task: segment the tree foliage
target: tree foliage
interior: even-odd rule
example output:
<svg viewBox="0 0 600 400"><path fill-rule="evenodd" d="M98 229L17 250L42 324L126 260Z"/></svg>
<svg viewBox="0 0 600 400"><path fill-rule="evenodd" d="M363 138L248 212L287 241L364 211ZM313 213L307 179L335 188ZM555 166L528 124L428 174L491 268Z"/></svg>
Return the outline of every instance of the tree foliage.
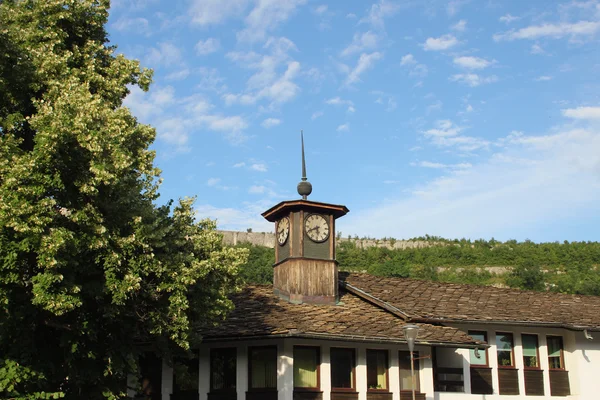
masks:
<svg viewBox="0 0 600 400"><path fill-rule="evenodd" d="M108 0L0 0L0 213L0 398L114 398L123 394L127 373L136 373L138 355L149 350L169 357L173 352L184 351L198 340L197 325L221 319L232 306L226 296L237 287L237 269L245 259L245 250L223 248L213 222L194 220L193 200L185 199L175 205L156 206L160 178L149 147L155 136L154 128L139 123L121 103L128 92L127 85L136 85L147 91L152 71L141 69L138 62L115 54L115 48L107 45Z"/></svg>
<svg viewBox="0 0 600 400"><path fill-rule="evenodd" d="M400 249L392 249L385 247L358 248L353 240L339 241L336 253L341 270L372 273L376 275L435 280L450 282L477 284L497 284L531 290L550 290L566 293L600 295L600 275L597 270L600 265L600 243L592 242L534 243L530 241L519 242L512 240L506 242L478 240L449 240L429 236L418 240L429 241L431 246ZM250 246L251 258L242 268L242 273L247 281L258 283L270 283L272 279L271 275L267 274L274 259L274 250L270 249Z"/></svg>

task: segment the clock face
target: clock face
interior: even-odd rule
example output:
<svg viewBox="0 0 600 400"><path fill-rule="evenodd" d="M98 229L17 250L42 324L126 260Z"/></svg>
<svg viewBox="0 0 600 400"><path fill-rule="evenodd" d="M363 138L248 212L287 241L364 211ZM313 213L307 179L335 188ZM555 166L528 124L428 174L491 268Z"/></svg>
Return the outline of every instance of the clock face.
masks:
<svg viewBox="0 0 600 400"><path fill-rule="evenodd" d="M322 215L316 214L311 214L306 217L305 222L305 231L308 237L315 242L323 242L327 240L329 236L330 232L329 225L326 218Z"/></svg>
<svg viewBox="0 0 600 400"><path fill-rule="evenodd" d="M281 246L285 244L287 240L289 235L290 225L290 221L288 217L283 217L277 224L277 240L279 245Z"/></svg>

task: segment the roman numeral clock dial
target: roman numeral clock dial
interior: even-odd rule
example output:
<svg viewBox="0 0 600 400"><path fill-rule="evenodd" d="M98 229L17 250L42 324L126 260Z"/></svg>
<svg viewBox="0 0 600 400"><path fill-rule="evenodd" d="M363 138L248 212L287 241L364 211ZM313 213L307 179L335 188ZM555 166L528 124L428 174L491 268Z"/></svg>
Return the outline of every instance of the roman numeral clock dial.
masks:
<svg viewBox="0 0 600 400"><path fill-rule="evenodd" d="M311 214L306 217L305 222L305 231L308 237L313 241L318 243L326 241L329 237L330 231L329 225L326 218L322 215L318 214Z"/></svg>
<svg viewBox="0 0 600 400"><path fill-rule="evenodd" d="M286 242L288 238L289 234L290 225L290 221L288 217L285 217L280 220L277 224L277 235L278 245L283 246Z"/></svg>

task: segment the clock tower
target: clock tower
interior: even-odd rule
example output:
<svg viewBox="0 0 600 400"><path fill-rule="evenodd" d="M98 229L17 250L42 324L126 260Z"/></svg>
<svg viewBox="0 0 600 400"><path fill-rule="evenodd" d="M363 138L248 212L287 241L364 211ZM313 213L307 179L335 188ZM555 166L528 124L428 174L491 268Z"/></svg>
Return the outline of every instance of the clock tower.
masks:
<svg viewBox="0 0 600 400"><path fill-rule="evenodd" d="M262 216L269 221L275 223L276 241L273 283L275 293L282 298L294 303L336 304L338 297L338 266L335 255L335 221L350 211L344 206L311 201L307 199L312 191L312 185L307 181L304 149L303 134L301 134L302 146L302 179L297 188L301 199L281 202L263 213Z"/></svg>

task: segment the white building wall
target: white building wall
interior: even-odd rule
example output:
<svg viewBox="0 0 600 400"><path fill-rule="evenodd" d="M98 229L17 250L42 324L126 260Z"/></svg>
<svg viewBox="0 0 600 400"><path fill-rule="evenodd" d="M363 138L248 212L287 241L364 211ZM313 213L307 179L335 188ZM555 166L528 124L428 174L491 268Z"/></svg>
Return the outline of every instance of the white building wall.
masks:
<svg viewBox="0 0 600 400"><path fill-rule="evenodd" d="M562 329L517 327L486 325L457 325L456 327L465 331L474 330L487 332L490 347L488 351L488 363L492 369L493 395L482 395L470 394L470 380L469 349L438 348L438 362L442 365L463 369L465 393L434 393L433 367L431 357L419 360L419 375L421 392L426 394L427 400L456 400L460 399L483 400L600 400L600 333L594 333L598 337L591 341L585 339L582 332L573 332ZM366 353L367 349L385 349L389 351L389 389L393 394L393 400L400 400L398 350L408 351L407 346L334 341L290 339L247 341L203 345L199 351L199 400L207 400L210 382L210 361L209 356L211 347L236 347L238 360L236 373L237 391L237 400L245 400L248 384L248 367L247 350L249 346L278 345L278 400L293 400L293 346L298 345L319 346L321 356L320 377L323 400L330 400L331 382L330 351L331 347L348 347L356 349L356 389L359 393L359 400L367 400ZM509 332L513 334L514 342L514 355L519 378L520 396L498 395L498 382L495 332ZM525 396L521 335L522 333L538 334L540 364L544 372L545 396ZM550 396L546 335L563 336L565 365L569 373L571 396L565 397ZM163 400L168 400L173 388L172 370L168 365L163 367ZM432 348L428 346L415 346L420 356L430 356Z"/></svg>

